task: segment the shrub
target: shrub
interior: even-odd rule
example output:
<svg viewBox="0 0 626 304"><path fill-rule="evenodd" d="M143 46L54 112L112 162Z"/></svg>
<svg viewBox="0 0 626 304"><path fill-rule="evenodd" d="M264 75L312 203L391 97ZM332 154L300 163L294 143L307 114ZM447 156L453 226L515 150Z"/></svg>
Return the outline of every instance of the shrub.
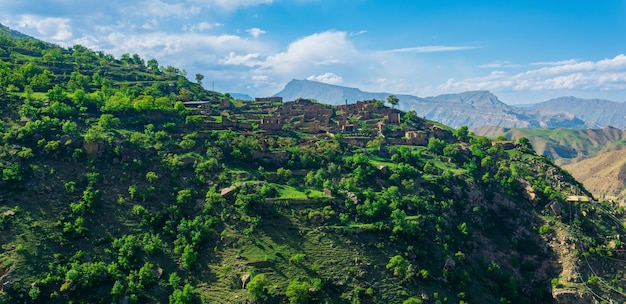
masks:
<svg viewBox="0 0 626 304"><path fill-rule="evenodd" d="M301 304L308 303L310 295L309 292L309 284L294 279L290 281L286 291L286 295L288 298L291 304Z"/></svg>
<svg viewBox="0 0 626 304"><path fill-rule="evenodd" d="M267 288L270 282L269 281L264 274L259 274L254 276L246 286L247 291L249 292L251 296L254 301L259 301L267 297Z"/></svg>
<svg viewBox="0 0 626 304"><path fill-rule="evenodd" d="M423 303L421 299L414 297L412 297L408 299L403 302L403 304L419 304Z"/></svg>
<svg viewBox="0 0 626 304"><path fill-rule="evenodd" d="M551 230L550 226L549 224L545 224L543 225L539 228L539 232L541 235L545 235L549 233Z"/></svg>
<svg viewBox="0 0 626 304"><path fill-rule="evenodd" d="M292 255L289 261L293 264L301 264L303 263L306 256L306 255L302 253L300 253Z"/></svg>
<svg viewBox="0 0 626 304"><path fill-rule="evenodd" d="M399 278L404 278L410 275L407 271L410 265L409 261L405 259L401 256L399 255L395 255L397 256L392 257L389 262L386 266L386 268L393 271L394 276L401 277Z"/></svg>
<svg viewBox="0 0 626 304"><path fill-rule="evenodd" d="M151 171L147 173L146 174L146 180L151 183L156 182L154 181L158 180L158 176L155 172Z"/></svg>

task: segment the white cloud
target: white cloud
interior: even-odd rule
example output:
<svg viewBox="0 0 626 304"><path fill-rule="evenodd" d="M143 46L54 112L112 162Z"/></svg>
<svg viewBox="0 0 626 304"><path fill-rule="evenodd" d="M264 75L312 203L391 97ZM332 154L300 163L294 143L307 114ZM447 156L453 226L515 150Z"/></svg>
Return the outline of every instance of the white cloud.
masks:
<svg viewBox="0 0 626 304"><path fill-rule="evenodd" d="M460 80L450 79L444 84L438 87L441 91L483 90L525 91L560 90L626 90L626 55L620 54L613 58L604 59L596 62L590 61L578 62L578 60L567 60L556 62L547 67L525 71L517 74L511 75L501 71L495 71L487 76Z"/></svg>
<svg viewBox="0 0 626 304"><path fill-rule="evenodd" d="M442 52L458 51L476 49L480 47L464 46L418 46L420 47L400 48L383 51L389 53L421 53Z"/></svg>
<svg viewBox="0 0 626 304"><path fill-rule="evenodd" d="M265 66L268 68L280 73L293 73L299 70L303 70L312 66L342 63L350 61L357 53L351 41L347 40L345 32L333 31L328 31L308 36L291 43L286 51L275 54L266 58Z"/></svg>
<svg viewBox="0 0 626 304"><path fill-rule="evenodd" d="M231 12L243 7L253 6L265 4L271 4L274 2L271 0L192 0L190 1L206 7L218 7L225 11Z"/></svg>
<svg viewBox="0 0 626 304"><path fill-rule="evenodd" d="M255 38L258 38L261 34L265 34L267 32L258 28L252 28L245 31L247 32Z"/></svg>
<svg viewBox="0 0 626 304"><path fill-rule="evenodd" d="M254 75L250 78L253 80L258 81L266 81L270 78L266 75Z"/></svg>
<svg viewBox="0 0 626 304"><path fill-rule="evenodd" d="M158 27L158 22L155 17L151 19L146 21L142 26L143 29L148 30L152 30Z"/></svg>
<svg viewBox="0 0 626 304"><path fill-rule="evenodd" d="M337 85L343 83L343 79L342 77L330 72L320 75L314 76L316 75L312 75L308 77L307 76L307 80L317 81L320 82Z"/></svg>
<svg viewBox="0 0 626 304"><path fill-rule="evenodd" d="M358 36L364 34L365 34L369 31L365 30L360 30L362 31L351 33L350 32L350 36Z"/></svg>
<svg viewBox="0 0 626 304"><path fill-rule="evenodd" d="M48 37L54 42L64 42L70 40L73 35L70 24L70 19L66 18L47 17L31 15L21 15L15 23L18 30L29 29L35 29L40 36L44 37Z"/></svg>
<svg viewBox="0 0 626 304"><path fill-rule="evenodd" d="M220 60L220 63L226 65L242 65L250 67L257 66L263 62L259 60L260 54L252 53L244 55L236 55L235 52L230 52L227 57Z"/></svg>
<svg viewBox="0 0 626 304"><path fill-rule="evenodd" d="M485 64L483 64L476 67L483 68L517 68L522 67L522 65L511 63L513 62L507 61L498 61L494 62Z"/></svg>
<svg viewBox="0 0 626 304"><path fill-rule="evenodd" d="M199 8L195 6L190 6L183 3L177 3L171 4L163 2L159 0L146 0L137 8L137 12L141 15L145 16L158 17L176 16L181 17L185 16L189 14L196 14L200 12Z"/></svg>
<svg viewBox="0 0 626 304"><path fill-rule="evenodd" d="M567 60L558 61L546 62L539 62L531 63L531 65L551 66L556 66L560 65L573 64L579 62L579 59L571 59Z"/></svg>
<svg viewBox="0 0 626 304"><path fill-rule="evenodd" d="M225 24L219 23L211 23L204 21L197 24L183 26L183 30L196 31L204 31L214 29L214 28L223 26Z"/></svg>
<svg viewBox="0 0 626 304"><path fill-rule="evenodd" d="M124 53L137 53L144 57L159 58L159 61L165 62L169 65L181 67L198 64L205 65L218 62L220 57L228 59L230 55L232 64L244 64L243 58L236 61L238 57L234 54L241 53L252 53L262 48L261 44L233 35L207 35L195 33L171 34L163 32L155 32L144 34L126 34L122 32L113 32L99 41L99 49L118 56Z"/></svg>

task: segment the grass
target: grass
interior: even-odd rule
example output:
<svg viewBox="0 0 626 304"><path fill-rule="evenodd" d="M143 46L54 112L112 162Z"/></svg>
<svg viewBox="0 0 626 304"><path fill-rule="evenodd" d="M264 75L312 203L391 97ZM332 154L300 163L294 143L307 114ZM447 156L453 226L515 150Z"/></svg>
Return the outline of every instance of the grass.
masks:
<svg viewBox="0 0 626 304"><path fill-rule="evenodd" d="M386 166L390 168L392 168L396 167L396 164L385 159L377 156L371 156L370 158L369 156L370 162L371 164L378 167L379 166Z"/></svg>
<svg viewBox="0 0 626 304"><path fill-rule="evenodd" d="M273 184L273 185L278 191L278 199L307 199L309 198L306 193L292 186L280 184Z"/></svg>

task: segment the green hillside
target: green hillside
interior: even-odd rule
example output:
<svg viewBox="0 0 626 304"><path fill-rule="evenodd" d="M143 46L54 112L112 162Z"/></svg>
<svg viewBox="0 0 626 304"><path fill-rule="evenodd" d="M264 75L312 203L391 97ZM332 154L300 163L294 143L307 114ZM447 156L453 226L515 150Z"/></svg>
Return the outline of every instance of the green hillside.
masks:
<svg viewBox="0 0 626 304"><path fill-rule="evenodd" d="M476 134L492 137L502 136L510 140L523 137L528 138L538 154L547 156L553 159L559 164L565 164L574 163L578 161L592 156L606 150L612 150L621 148L626 142L626 131L612 127L607 127L600 129L564 129L566 128L548 129L510 128L492 127L485 127L474 130Z"/></svg>
<svg viewBox="0 0 626 304"><path fill-rule="evenodd" d="M625 300L624 247L619 236L624 234L624 211L608 204L586 201L591 195L575 180L546 157L536 155L527 139L494 142L485 137L469 135L466 127L455 130L385 106L376 100L335 107L308 100L287 101L273 100L243 101L203 89L200 84L189 82L184 71L128 54L119 59L78 46L65 49L36 41L0 35L0 246L0 303L534 303Z"/></svg>

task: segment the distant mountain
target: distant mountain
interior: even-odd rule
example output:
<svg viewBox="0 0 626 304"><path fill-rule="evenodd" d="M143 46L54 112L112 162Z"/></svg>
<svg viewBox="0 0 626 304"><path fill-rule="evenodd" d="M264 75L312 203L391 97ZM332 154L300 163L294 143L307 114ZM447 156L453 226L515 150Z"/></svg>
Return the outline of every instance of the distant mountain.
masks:
<svg viewBox="0 0 626 304"><path fill-rule="evenodd" d="M398 108L406 111L413 110L420 116L457 128L464 125L471 127L496 126L538 128L542 127L553 128L559 127L572 128L586 128L585 122L570 114L538 109L525 109L510 106L499 100L497 96L488 91L471 91L455 94L448 94L425 98L409 95L395 94L400 100ZM381 92L377 93L364 92L356 88L351 88L305 80L293 80L287 84L283 90L274 96L280 96L287 100L294 100L298 98L306 98L315 99L320 102L334 104L353 103L360 100L370 100L374 99L385 100L390 93Z"/></svg>
<svg viewBox="0 0 626 304"><path fill-rule="evenodd" d="M626 103L599 99L582 99L574 97L561 97L532 105L530 108L537 109L567 112L572 114L581 119L586 121L589 126L598 127L613 126L619 128L626 128Z"/></svg>
<svg viewBox="0 0 626 304"><path fill-rule="evenodd" d="M247 94L239 93L229 93L231 97L235 99L246 100L254 100L254 98Z"/></svg>
<svg viewBox="0 0 626 304"><path fill-rule="evenodd" d="M350 103L363 100L382 99L386 99L390 93L374 93L364 92L359 89L340 86L306 80L298 80L294 79L287 84L283 90L274 95L282 97L285 101L294 100L301 98L314 99L320 102L336 105L344 104L346 100Z"/></svg>
<svg viewBox="0 0 626 304"><path fill-rule="evenodd" d="M610 199L617 200L624 202L626 199L626 150L624 146L620 146L598 153L592 157L571 164L565 165L562 167L572 174L578 181L582 182L587 189L591 191L596 198Z"/></svg>

